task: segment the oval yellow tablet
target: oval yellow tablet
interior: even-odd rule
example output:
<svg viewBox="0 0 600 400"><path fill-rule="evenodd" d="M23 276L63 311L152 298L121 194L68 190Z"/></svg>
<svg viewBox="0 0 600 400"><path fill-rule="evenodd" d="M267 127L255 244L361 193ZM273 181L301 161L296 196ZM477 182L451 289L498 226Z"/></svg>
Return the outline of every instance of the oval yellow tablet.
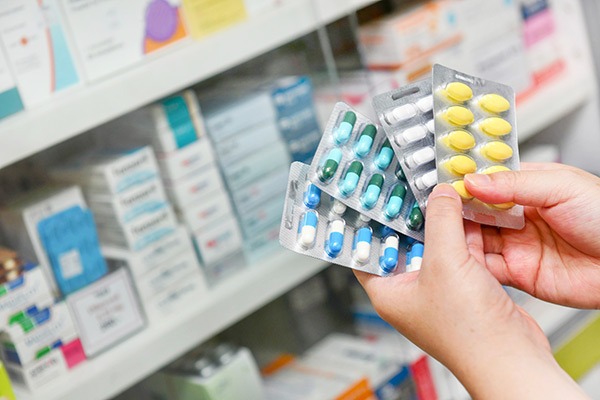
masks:
<svg viewBox="0 0 600 400"><path fill-rule="evenodd" d="M482 154L489 159L495 161L504 161L512 157L513 153L513 150L510 146L503 142L497 141L486 143L481 150Z"/></svg>
<svg viewBox="0 0 600 400"><path fill-rule="evenodd" d="M472 112L468 109L464 107L460 106L452 106L445 110L442 116L446 121L452 125L457 126L465 126L470 124L474 122L474 116Z"/></svg>
<svg viewBox="0 0 600 400"><path fill-rule="evenodd" d="M464 175L470 173L474 173L477 169L477 165L475 161L469 157L464 155L457 155L451 157L445 164L448 170L452 173L458 175Z"/></svg>
<svg viewBox="0 0 600 400"><path fill-rule="evenodd" d="M482 121L479 126L481 130L488 135L497 137L506 135L512 132L512 125L507 121L501 118L497 117L490 117L492 118L487 118Z"/></svg>
<svg viewBox="0 0 600 400"><path fill-rule="evenodd" d="M470 194L466 188L463 180L458 180L451 183L451 184L463 200L469 200L473 199L474 196Z"/></svg>
<svg viewBox="0 0 600 400"><path fill-rule="evenodd" d="M469 132L462 130L457 130L451 132L443 137L442 140L445 145L453 149L461 151L466 151L471 149L475 146L476 142L473 136Z"/></svg>
<svg viewBox="0 0 600 400"><path fill-rule="evenodd" d="M487 204L490 206L497 209L503 210L507 210L514 207L515 205L515 203L511 202L506 202L508 203L492 204Z"/></svg>
<svg viewBox="0 0 600 400"><path fill-rule="evenodd" d="M502 113L510 109L510 103L507 99L500 95L496 94L488 94L481 97L479 101L479 105L485 110L497 114Z"/></svg>
<svg viewBox="0 0 600 400"><path fill-rule="evenodd" d="M456 102L465 102L469 100L473 97L473 92L471 88L467 85L463 83L459 82L450 82L446 87L445 91L448 98Z"/></svg>
<svg viewBox="0 0 600 400"><path fill-rule="evenodd" d="M482 171L483 174L490 174L498 172L510 171L510 169L508 167L500 165L497 165L489 167Z"/></svg>

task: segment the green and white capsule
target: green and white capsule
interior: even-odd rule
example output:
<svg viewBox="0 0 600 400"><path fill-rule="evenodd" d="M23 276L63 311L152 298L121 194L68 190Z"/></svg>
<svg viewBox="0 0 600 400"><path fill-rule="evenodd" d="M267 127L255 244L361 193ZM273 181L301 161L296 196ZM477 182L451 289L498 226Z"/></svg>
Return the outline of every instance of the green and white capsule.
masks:
<svg viewBox="0 0 600 400"><path fill-rule="evenodd" d="M401 183L396 185L393 189L389 199L388 200L384 212L386 218L390 219L394 219L398 217L402 208L406 194L406 187Z"/></svg>
<svg viewBox="0 0 600 400"><path fill-rule="evenodd" d="M394 158L394 153L390 143L388 139L386 139L383 144L374 162L376 166L380 169L384 171L388 168Z"/></svg>
<svg viewBox="0 0 600 400"><path fill-rule="evenodd" d="M371 124L367 124L359 136L359 139L354 148L354 151L357 156L361 158L365 157L371 150L377 132L377 128Z"/></svg>
<svg viewBox="0 0 600 400"><path fill-rule="evenodd" d="M325 161L319 171L318 175L321 182L329 182L333 177L337 171L343 155L342 150L335 148L330 151L325 159Z"/></svg>
<svg viewBox="0 0 600 400"><path fill-rule="evenodd" d="M369 210L373 208L377 203L379 199L384 181L383 175L379 174L374 174L370 179L366 190L361 197L361 203L364 208Z"/></svg>
<svg viewBox="0 0 600 400"><path fill-rule="evenodd" d="M406 220L406 224L408 228L414 231L420 230L424 222L424 218L422 213L417 202L415 202L412 208L407 221Z"/></svg>
<svg viewBox="0 0 600 400"><path fill-rule="evenodd" d="M346 196L350 196L356 189L362 173L363 169L363 164L358 161L353 161L347 171L344 177L339 184L339 189L342 195Z"/></svg>
<svg viewBox="0 0 600 400"><path fill-rule="evenodd" d="M334 142L338 145L345 144L350 138L356 122L357 118L356 114L351 111L347 111L344 116L343 120L338 126L333 133Z"/></svg>

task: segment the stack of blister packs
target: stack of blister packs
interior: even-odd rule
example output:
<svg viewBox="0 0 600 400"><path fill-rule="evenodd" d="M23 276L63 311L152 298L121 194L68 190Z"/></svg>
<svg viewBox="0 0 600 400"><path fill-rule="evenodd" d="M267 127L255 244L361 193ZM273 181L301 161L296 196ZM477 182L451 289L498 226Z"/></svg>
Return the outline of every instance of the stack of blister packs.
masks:
<svg viewBox="0 0 600 400"><path fill-rule="evenodd" d="M519 169L519 163L514 90L508 86L474 77L436 64L430 78L375 97L373 102L380 124L359 114L343 103L338 103L331 114L312 164L292 163L286 195L286 203L280 227L280 241L283 246L296 252L358 270L385 276L419 270L423 256L424 224L428 196L438 182L452 184L463 200L463 217L482 224L518 229L524 226L523 208L512 203L486 204L474 198L465 187L463 177L470 173L489 173Z"/></svg>

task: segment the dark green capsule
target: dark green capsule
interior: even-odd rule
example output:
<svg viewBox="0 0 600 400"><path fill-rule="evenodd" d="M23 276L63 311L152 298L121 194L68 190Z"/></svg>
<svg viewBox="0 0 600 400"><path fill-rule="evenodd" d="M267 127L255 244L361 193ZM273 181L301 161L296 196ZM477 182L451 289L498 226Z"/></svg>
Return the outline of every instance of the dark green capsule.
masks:
<svg viewBox="0 0 600 400"><path fill-rule="evenodd" d="M342 158L342 153L340 149L334 147L328 154L324 164L321 168L319 174L319 179L323 182L328 182L335 174L339 166L339 164Z"/></svg>
<svg viewBox="0 0 600 400"><path fill-rule="evenodd" d="M414 231L419 230L422 228L424 222L424 218L422 213L419 207L417 202L415 202L408 218L407 225L407 227Z"/></svg>

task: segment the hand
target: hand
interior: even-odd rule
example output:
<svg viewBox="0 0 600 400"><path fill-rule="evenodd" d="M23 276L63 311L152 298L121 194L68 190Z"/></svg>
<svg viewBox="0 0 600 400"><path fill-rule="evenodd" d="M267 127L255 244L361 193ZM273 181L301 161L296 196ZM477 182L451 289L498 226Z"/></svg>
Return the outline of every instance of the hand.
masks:
<svg viewBox="0 0 600 400"><path fill-rule="evenodd" d="M543 333L534 321L513 302L487 268L481 228L478 224L462 220L462 204L458 195L451 186L443 184L436 187L429 198L425 231L425 250L421 271L389 277L381 277L355 271L357 277L367 292L377 312L388 322L413 342L447 366L461 381L475 398L495 399L520 398L568 399L586 398L577 386L558 366L552 356L549 344Z"/></svg>
<svg viewBox="0 0 600 400"><path fill-rule="evenodd" d="M466 187L476 198L488 203L513 202L525 206L525 226L523 230L500 229L483 226L483 247L477 250L485 253L485 265L501 283L523 290L538 298L559 304L583 308L600 308L600 178L573 167L557 164L524 164L521 172L502 172L489 175L466 175L465 180Z"/></svg>

